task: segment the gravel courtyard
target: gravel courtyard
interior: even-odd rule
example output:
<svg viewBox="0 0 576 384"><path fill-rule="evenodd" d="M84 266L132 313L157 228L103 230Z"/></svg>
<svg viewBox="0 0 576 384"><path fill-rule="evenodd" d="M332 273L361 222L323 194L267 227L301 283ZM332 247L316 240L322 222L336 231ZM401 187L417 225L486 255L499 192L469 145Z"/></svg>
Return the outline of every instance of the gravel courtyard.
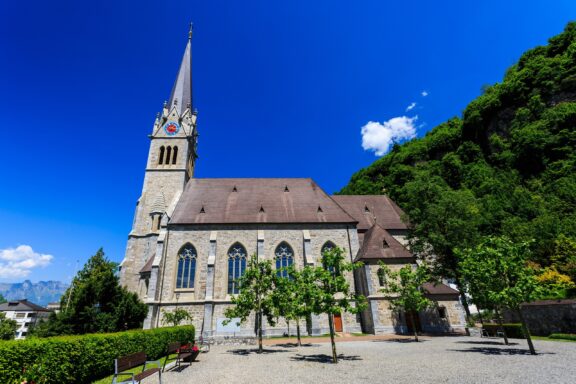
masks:
<svg viewBox="0 0 576 384"><path fill-rule="evenodd" d="M403 340L380 340L343 342L336 344L340 360L337 366L330 363L330 343L314 343L306 346L298 347L287 344L265 346L265 354L257 355L254 347L214 346L209 353L199 355L199 361L179 371L166 372L163 376L163 384L222 383L312 383L316 384L329 383L552 383L576 383L576 343L564 342L534 341L538 356L531 356L527 351L525 340L513 340L511 346L505 346L497 339L462 337L427 337L416 343ZM145 383L158 383L156 378Z"/></svg>

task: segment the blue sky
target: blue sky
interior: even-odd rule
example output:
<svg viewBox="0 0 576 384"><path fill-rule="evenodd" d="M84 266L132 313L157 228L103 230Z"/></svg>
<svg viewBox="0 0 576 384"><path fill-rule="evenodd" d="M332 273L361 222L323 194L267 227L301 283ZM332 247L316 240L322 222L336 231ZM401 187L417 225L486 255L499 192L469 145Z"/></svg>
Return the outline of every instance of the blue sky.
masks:
<svg viewBox="0 0 576 384"><path fill-rule="evenodd" d="M466 104L479 95L482 86L500 81L506 69L524 52L560 32L576 14L575 1L484 1L480 2L448 1L433 2L337 1L96 1L7 1L0 2L0 144L0 281L71 280L77 261L80 267L101 245L111 260L122 260L136 202L140 193L148 148L148 137L155 115L169 95L186 42L189 21L194 21L193 59L194 103L199 112L199 156L196 177L313 177L329 194L342 188L354 172L372 163L386 148L386 139L419 136L450 117L460 115ZM364 150L361 130L365 132Z"/></svg>

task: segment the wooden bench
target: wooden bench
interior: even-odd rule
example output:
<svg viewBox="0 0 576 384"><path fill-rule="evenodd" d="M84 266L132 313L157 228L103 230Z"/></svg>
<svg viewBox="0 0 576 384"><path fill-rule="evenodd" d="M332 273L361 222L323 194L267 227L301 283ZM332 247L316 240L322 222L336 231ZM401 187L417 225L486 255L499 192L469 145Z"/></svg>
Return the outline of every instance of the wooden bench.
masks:
<svg viewBox="0 0 576 384"><path fill-rule="evenodd" d="M187 351L182 351L181 347L182 343L178 342L168 343L167 353L162 370L164 372L168 360L176 360L175 367L179 367L184 360L191 358L193 352ZM178 355L174 358L170 358L172 354ZM190 362L191 365L191 359Z"/></svg>
<svg viewBox="0 0 576 384"><path fill-rule="evenodd" d="M161 366L160 361L147 361L145 352L139 352L115 359L115 372L113 378L112 384L123 383L129 383L133 384L138 383L145 378L157 373L159 376L159 383L161 384ZM141 365L143 366L142 371L138 373L125 372ZM117 381L119 376L130 376L130 379ZM156 364L156 367L147 369L148 364Z"/></svg>

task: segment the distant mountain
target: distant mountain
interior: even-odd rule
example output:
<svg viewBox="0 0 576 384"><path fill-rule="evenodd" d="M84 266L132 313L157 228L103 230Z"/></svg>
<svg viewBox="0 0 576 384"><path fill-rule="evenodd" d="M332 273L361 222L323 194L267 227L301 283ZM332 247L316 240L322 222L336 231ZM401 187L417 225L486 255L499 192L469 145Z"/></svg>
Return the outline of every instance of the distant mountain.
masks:
<svg viewBox="0 0 576 384"><path fill-rule="evenodd" d="M26 299L38 305L45 306L50 302L59 302L61 297L69 285L59 281L41 281L34 283L26 279L23 283L0 283L0 294L4 296L8 300L13 300Z"/></svg>

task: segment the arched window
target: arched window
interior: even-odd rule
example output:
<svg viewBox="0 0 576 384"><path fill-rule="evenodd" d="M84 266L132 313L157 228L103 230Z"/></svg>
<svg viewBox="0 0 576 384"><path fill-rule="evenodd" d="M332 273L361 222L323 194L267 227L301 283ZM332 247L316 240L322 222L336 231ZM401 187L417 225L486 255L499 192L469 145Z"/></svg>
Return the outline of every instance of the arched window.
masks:
<svg viewBox="0 0 576 384"><path fill-rule="evenodd" d="M166 151L166 157L165 164L169 165L170 164L171 154L171 149L173 149L169 146L167 146Z"/></svg>
<svg viewBox="0 0 576 384"><path fill-rule="evenodd" d="M321 251L321 257L323 258L325 252L328 252L335 248L336 248L336 246L333 242L329 241L322 246ZM331 266L327 268L332 272L334 272L334 268ZM326 270L326 266L323 260L323 265Z"/></svg>
<svg viewBox="0 0 576 384"><path fill-rule="evenodd" d="M178 151L178 147L174 145L173 152L172 164L176 164Z"/></svg>
<svg viewBox="0 0 576 384"><path fill-rule="evenodd" d="M164 157L165 147L163 146L160 147L159 158L159 164L162 165L163 163L163 159Z"/></svg>
<svg viewBox="0 0 576 384"><path fill-rule="evenodd" d="M228 252L228 294L238 294L240 289L239 283L238 279L244 274L246 268L247 254L246 249L239 243L234 243L230 248Z"/></svg>
<svg viewBox="0 0 576 384"><path fill-rule="evenodd" d="M275 252L277 275L279 277L288 277L289 273L285 268L293 265L294 257L294 253L290 245L285 242L281 242L276 248Z"/></svg>
<svg viewBox="0 0 576 384"><path fill-rule="evenodd" d="M196 267L197 252L193 245L187 242L180 250L178 254L178 266L176 284L176 288L193 288L194 286Z"/></svg>

